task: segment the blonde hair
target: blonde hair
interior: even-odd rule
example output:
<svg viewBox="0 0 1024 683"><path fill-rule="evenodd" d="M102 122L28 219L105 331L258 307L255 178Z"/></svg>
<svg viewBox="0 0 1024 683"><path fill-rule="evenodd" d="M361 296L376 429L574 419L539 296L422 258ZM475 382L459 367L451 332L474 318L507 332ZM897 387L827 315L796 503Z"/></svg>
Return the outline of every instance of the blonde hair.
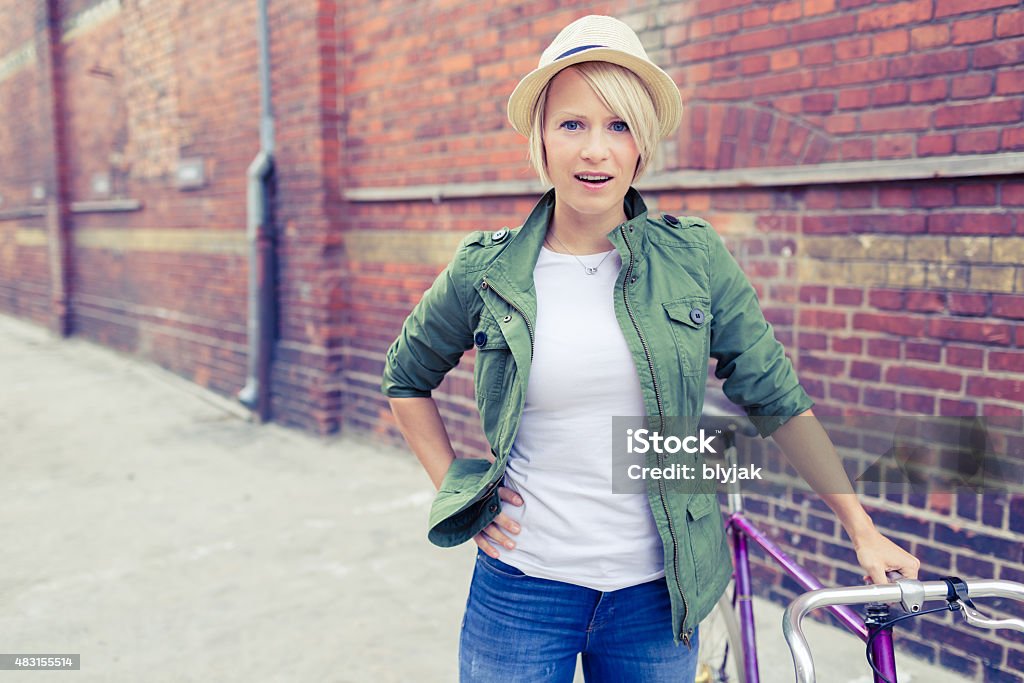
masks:
<svg viewBox="0 0 1024 683"><path fill-rule="evenodd" d="M627 68L606 62L591 61L579 63L569 67L575 69L593 90L604 105L627 124L639 151L639 160L633 179L639 179L651 163L659 142L659 125L653 100L642 80ZM546 170L546 157L543 144L544 114L548 92L552 78L548 82L538 98L532 114L532 123L529 139L529 160L543 184L552 184Z"/></svg>

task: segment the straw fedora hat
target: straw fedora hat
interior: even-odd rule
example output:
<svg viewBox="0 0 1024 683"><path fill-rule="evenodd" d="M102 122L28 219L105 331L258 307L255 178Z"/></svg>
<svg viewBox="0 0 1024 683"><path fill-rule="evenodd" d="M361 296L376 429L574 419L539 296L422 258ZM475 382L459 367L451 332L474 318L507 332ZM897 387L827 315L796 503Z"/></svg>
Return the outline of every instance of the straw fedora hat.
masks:
<svg viewBox="0 0 1024 683"><path fill-rule="evenodd" d="M604 61L627 68L638 76L650 92L660 125L660 134L662 138L672 135L680 122L682 107L680 92L674 81L649 59L638 37L629 26L619 20L609 16L589 15L576 20L564 28L541 55L538 67L521 80L510 97L508 104L508 117L515 130L528 137L531 129L533 111L542 91L550 80L563 69L578 63L590 61Z"/></svg>

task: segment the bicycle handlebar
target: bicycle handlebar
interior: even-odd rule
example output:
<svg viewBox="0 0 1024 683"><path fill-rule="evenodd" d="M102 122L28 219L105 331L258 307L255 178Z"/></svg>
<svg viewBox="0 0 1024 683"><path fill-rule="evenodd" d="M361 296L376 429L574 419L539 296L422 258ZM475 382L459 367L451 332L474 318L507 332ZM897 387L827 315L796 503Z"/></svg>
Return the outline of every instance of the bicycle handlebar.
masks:
<svg viewBox="0 0 1024 683"><path fill-rule="evenodd" d="M924 601L946 601L950 587L943 581L920 581L900 578L896 583L863 586L819 589L799 595L786 609L783 616L783 632L792 653L797 683L815 683L814 665L808 645L802 630L802 619L809 611L832 605L853 605L874 602L903 604L908 611L917 612ZM1024 601L1024 584L1002 580L972 580L966 582L969 597L1003 597ZM966 621L976 626L986 628L1009 628L1024 632L1024 619L1015 618L1003 619L992 619L985 617L969 606L960 604Z"/></svg>

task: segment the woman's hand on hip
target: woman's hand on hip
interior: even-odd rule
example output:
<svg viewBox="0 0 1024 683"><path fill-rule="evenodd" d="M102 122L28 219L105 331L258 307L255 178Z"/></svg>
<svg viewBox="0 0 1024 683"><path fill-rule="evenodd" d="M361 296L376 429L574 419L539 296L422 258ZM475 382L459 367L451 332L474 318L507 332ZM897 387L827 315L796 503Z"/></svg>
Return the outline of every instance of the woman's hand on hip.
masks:
<svg viewBox="0 0 1024 683"><path fill-rule="evenodd" d="M494 545L499 545L509 549L514 548L514 541L505 533L518 534L520 530L519 524L500 511L493 521L473 538L477 546L488 555L494 558L499 558L499 552ZM518 506L523 505L523 500L519 494L504 486L499 486L498 491L499 497L503 502Z"/></svg>

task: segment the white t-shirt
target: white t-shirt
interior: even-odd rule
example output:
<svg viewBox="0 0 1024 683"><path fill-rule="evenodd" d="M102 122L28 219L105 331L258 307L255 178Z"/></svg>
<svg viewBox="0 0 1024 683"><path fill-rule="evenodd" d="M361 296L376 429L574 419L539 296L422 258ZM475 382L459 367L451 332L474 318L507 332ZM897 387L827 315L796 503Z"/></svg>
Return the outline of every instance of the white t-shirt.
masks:
<svg viewBox="0 0 1024 683"><path fill-rule="evenodd" d="M594 275L588 275L574 256L541 249L534 275L538 307L533 358L522 421L511 451L504 484L522 495L524 506L503 505L503 513L520 523L521 533L509 536L517 543L513 550L498 546L502 560L529 575L567 582L602 591L617 590L664 576L664 552L645 494L612 494L612 416L643 416L644 406L636 367L616 319L614 309L615 282L622 263L620 255L613 250ZM596 266L606 254L579 257L587 266Z"/></svg>

